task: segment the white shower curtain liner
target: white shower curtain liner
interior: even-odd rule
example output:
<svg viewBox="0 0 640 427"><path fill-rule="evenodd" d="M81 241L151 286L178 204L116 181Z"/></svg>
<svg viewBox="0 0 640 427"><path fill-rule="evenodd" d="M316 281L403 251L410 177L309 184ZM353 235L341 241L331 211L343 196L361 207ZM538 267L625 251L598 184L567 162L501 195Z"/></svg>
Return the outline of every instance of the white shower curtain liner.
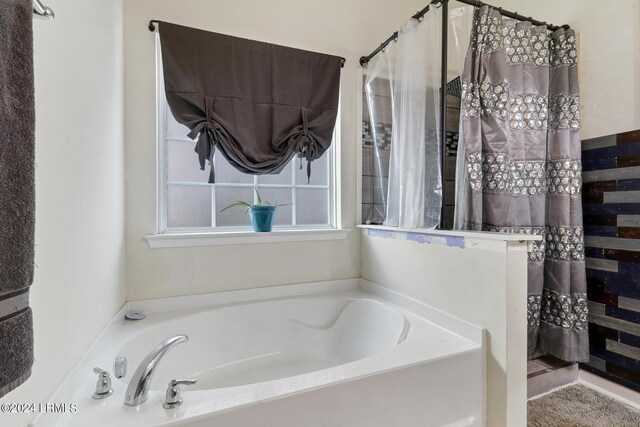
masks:
<svg viewBox="0 0 640 427"><path fill-rule="evenodd" d="M370 137L363 147L363 173L365 177L363 184L363 204L365 208L363 212L363 224L384 224L386 216L389 168L389 152L392 123L393 83L393 69L395 65L395 43L391 45L370 60L365 69L365 77L364 88L366 101L364 114L364 120L367 124Z"/></svg>
<svg viewBox="0 0 640 427"><path fill-rule="evenodd" d="M440 114L439 106L440 68L441 45L440 36L441 9L434 9L425 15L421 23L413 18L400 27L396 47L395 64L393 68L392 115L393 119L386 218L386 225L407 229L424 228L433 229L439 225L442 201L442 193L439 134Z"/></svg>

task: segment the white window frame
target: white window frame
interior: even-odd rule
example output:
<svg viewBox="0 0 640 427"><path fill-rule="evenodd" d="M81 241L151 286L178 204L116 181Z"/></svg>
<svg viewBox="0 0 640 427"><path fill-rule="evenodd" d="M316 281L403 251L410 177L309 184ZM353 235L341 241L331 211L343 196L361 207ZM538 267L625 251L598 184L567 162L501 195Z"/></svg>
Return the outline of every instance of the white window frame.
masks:
<svg viewBox="0 0 640 427"><path fill-rule="evenodd" d="M349 230L342 229L340 214L341 210L340 155L340 101L335 127L333 141L327 152L329 156L327 163L328 185L296 184L296 175L297 159L291 159L292 184L268 184L258 183L258 177L254 176L253 183L222 183L218 184L200 183L173 183L167 181L167 140L192 141L187 138L167 138L167 105L164 88L159 34L156 33L155 51L156 69L156 173L157 196L156 234L145 237L151 247L169 247L287 241L344 239ZM215 199L216 187L269 188L290 188L292 192L292 225L275 226L272 233L254 233L249 225L240 227L215 227L215 216L218 210ZM191 186L210 186L212 193L212 227L167 228L167 190L170 185ZM328 224L296 225L296 216L295 201L297 188L327 189L328 217Z"/></svg>

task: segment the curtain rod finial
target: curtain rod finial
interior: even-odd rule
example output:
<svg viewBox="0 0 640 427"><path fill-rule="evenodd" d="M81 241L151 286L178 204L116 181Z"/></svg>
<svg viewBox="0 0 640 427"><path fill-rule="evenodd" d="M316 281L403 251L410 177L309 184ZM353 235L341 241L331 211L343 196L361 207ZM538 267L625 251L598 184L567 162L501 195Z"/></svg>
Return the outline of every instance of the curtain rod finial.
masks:
<svg viewBox="0 0 640 427"><path fill-rule="evenodd" d="M155 32L156 28L155 27L155 22L157 22L158 21L150 20L149 23L148 27L149 31L154 32Z"/></svg>

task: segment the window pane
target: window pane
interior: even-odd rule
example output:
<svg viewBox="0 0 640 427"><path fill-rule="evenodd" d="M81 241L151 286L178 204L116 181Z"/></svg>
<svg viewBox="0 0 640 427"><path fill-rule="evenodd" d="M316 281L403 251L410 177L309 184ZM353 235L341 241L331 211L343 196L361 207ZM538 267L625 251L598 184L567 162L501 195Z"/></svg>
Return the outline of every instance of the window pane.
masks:
<svg viewBox="0 0 640 427"><path fill-rule="evenodd" d="M328 189L297 188L296 191L296 213L297 224L305 225L306 224L329 224L328 211Z"/></svg>
<svg viewBox="0 0 640 427"><path fill-rule="evenodd" d="M197 155L194 151L195 143L172 140L167 140L167 177L169 181L176 182L196 182L207 183L209 174L207 166L203 172L200 168Z"/></svg>
<svg viewBox="0 0 640 427"><path fill-rule="evenodd" d="M245 215L246 207L240 206L231 208L221 213L220 211L232 203L239 200L252 204L254 200L252 187L230 187L216 186L216 222L218 227L241 226L250 226L250 219L248 214Z"/></svg>
<svg viewBox="0 0 640 427"><path fill-rule="evenodd" d="M169 228L178 227L211 227L211 186L168 186L167 197L167 225Z"/></svg>
<svg viewBox="0 0 640 427"><path fill-rule="evenodd" d="M328 185L327 166L329 155L329 150L327 150L320 159L315 160L311 162L311 176L309 184L318 185ZM301 159L296 157L294 160L296 164L295 166L296 172L296 185L302 185L307 184L308 180L307 175L307 163L306 159L302 159L302 169L300 169L300 165Z"/></svg>
<svg viewBox="0 0 640 427"><path fill-rule="evenodd" d="M191 131L187 127L183 125L178 123L173 116L167 104L167 137L172 138L188 138L187 134Z"/></svg>
<svg viewBox="0 0 640 427"><path fill-rule="evenodd" d="M252 184L254 181L254 176L240 172L234 167L230 165L226 158L217 150L214 157L215 171L215 177L216 183L247 183Z"/></svg>
<svg viewBox="0 0 640 427"><path fill-rule="evenodd" d="M291 162L289 162L282 171L278 174L267 174L258 176L258 184L281 184L290 185L292 184L291 169Z"/></svg>
<svg viewBox="0 0 640 427"><path fill-rule="evenodd" d="M277 203L284 204L290 204L292 201L292 192L291 188L259 188L258 191L259 191L263 201L268 201L273 204ZM281 206L277 209L275 225L292 225L292 209L291 204L287 206Z"/></svg>

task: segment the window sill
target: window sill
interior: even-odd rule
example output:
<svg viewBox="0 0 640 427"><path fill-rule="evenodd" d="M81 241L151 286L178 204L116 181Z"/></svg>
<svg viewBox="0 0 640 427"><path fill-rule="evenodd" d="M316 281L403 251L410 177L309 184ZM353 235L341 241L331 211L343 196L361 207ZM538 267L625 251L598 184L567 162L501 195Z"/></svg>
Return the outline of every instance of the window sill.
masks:
<svg viewBox="0 0 640 427"><path fill-rule="evenodd" d="M345 239L350 230L348 229L311 229L307 230L276 230L264 233L249 231L233 231L223 232L159 234L145 236L145 239L151 249L165 248L228 245L273 243L330 240L340 240Z"/></svg>

